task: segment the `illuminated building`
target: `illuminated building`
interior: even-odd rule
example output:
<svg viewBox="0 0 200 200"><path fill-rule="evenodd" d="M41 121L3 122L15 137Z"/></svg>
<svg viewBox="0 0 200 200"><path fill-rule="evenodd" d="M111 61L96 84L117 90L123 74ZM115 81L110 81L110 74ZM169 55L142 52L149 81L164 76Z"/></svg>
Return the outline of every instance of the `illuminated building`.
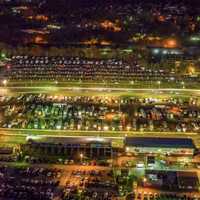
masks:
<svg viewBox="0 0 200 200"><path fill-rule="evenodd" d="M196 148L192 140L193 139L183 138L161 138L141 137L128 137L126 138L125 139L125 146L129 153L137 153L146 154L153 153L151 154L177 155L192 156L194 153Z"/></svg>

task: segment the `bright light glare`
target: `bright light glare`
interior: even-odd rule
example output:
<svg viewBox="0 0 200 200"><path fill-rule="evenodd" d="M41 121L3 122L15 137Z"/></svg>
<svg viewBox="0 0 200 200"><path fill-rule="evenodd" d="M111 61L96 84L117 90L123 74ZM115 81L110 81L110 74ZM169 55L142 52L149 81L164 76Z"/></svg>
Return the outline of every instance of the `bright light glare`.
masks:
<svg viewBox="0 0 200 200"><path fill-rule="evenodd" d="M154 49L153 52L155 54L157 54L161 51L158 49Z"/></svg>
<svg viewBox="0 0 200 200"><path fill-rule="evenodd" d="M7 84L7 80L5 80L7 79L3 80L3 82L2 82L5 87Z"/></svg>

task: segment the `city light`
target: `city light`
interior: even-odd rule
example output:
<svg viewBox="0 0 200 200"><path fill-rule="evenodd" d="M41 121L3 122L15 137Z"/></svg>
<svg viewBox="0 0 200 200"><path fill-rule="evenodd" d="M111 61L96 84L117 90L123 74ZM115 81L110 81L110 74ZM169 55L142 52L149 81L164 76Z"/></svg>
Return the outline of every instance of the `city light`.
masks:
<svg viewBox="0 0 200 200"><path fill-rule="evenodd" d="M4 86L6 86L8 82L5 78L2 82Z"/></svg>
<svg viewBox="0 0 200 200"><path fill-rule="evenodd" d="M185 88L185 82L183 81L181 82L182 88Z"/></svg>
<svg viewBox="0 0 200 200"><path fill-rule="evenodd" d="M147 178L145 176L143 179L144 184L145 183L147 182Z"/></svg>
<svg viewBox="0 0 200 200"><path fill-rule="evenodd" d="M167 50L163 50L162 52L163 54L167 54L169 52Z"/></svg>
<svg viewBox="0 0 200 200"><path fill-rule="evenodd" d="M154 48L153 53L156 54L160 53L160 50L159 49L155 49Z"/></svg>
<svg viewBox="0 0 200 200"><path fill-rule="evenodd" d="M190 36L190 40L193 42L199 42L200 40L200 36L192 36L191 38Z"/></svg>
<svg viewBox="0 0 200 200"><path fill-rule="evenodd" d="M164 40L163 44L164 42L164 47L167 48L177 48L178 46L178 44L176 40L174 39L166 39L168 40Z"/></svg>
<svg viewBox="0 0 200 200"><path fill-rule="evenodd" d="M87 199L106 200L110 199L131 200L186 199L195 200L200 199L200 182L199 177L200 165L200 7L184 1L162 1L146 0L104 1L92 0L87 2L58 0L59 1L33 0L0 0L0 20L1 24L0 61L0 167L0 199L20 199L24 200L35 199Z"/></svg>
<svg viewBox="0 0 200 200"><path fill-rule="evenodd" d="M6 56L5 53L2 53L1 56L3 58L7 57Z"/></svg>
<svg viewBox="0 0 200 200"><path fill-rule="evenodd" d="M130 150L130 148L128 147L126 147L126 152L129 152Z"/></svg>
<svg viewBox="0 0 200 200"><path fill-rule="evenodd" d="M194 64L190 64L187 69L189 74L192 75L193 75L197 72L196 71Z"/></svg>
<svg viewBox="0 0 200 200"><path fill-rule="evenodd" d="M108 126L104 126L103 130L104 128L104 131L108 131L109 129L109 127Z"/></svg>

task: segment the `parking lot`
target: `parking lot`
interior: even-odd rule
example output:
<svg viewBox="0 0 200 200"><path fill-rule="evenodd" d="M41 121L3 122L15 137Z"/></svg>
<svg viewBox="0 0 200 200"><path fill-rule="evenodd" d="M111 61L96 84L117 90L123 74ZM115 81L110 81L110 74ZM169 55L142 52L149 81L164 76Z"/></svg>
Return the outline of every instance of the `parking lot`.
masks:
<svg viewBox="0 0 200 200"><path fill-rule="evenodd" d="M13 167L9 167L5 168L5 166L1 165L0 170L1 174L0 178L2 183L0 189L1 190L0 199L30 199L30 194L32 199L65 199L63 200L78 199L81 194L84 199L101 199L108 200L112 197L118 195L117 187L113 181L112 173L109 169L105 167L91 166L69 165L68 166L58 165L51 166L47 165L33 165L27 168L19 169Z"/></svg>
<svg viewBox="0 0 200 200"><path fill-rule="evenodd" d="M40 95L33 95L22 95L15 97L1 97L0 124L1 128L33 129L48 130L56 130L99 131L151 131L166 132L170 131L177 132L199 132L200 128L200 109L198 99L192 98L175 98L163 99L149 98L123 97L103 97L93 96L89 97L77 96L62 96Z"/></svg>
<svg viewBox="0 0 200 200"><path fill-rule="evenodd" d="M118 84L121 82L125 81L130 84L135 81L143 81L152 82L160 81L172 83L176 80L181 82L182 80L186 81L197 80L193 77L187 76L186 75L178 76L173 72L168 69L163 68L153 70L147 66L141 66L135 57L131 63L131 64L123 60L115 59L87 59L79 57L69 57L59 56L55 57L41 56L13 56L8 63L4 73L6 78L11 81L16 80L20 81L23 80L37 80L39 81L44 80L61 82L63 81L67 81L106 82L106 81Z"/></svg>
<svg viewBox="0 0 200 200"><path fill-rule="evenodd" d="M178 200L199 200L200 198L200 197L199 193L194 193L196 192L191 193L171 192L168 191L168 192L152 189L146 189L140 188L131 195L128 196L127 200L129 199L140 200Z"/></svg>

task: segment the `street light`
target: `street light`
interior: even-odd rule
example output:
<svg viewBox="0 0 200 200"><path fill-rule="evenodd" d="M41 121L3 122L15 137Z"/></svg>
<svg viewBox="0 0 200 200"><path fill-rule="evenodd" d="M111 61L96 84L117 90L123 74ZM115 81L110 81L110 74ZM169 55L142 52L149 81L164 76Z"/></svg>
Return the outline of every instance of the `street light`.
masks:
<svg viewBox="0 0 200 200"><path fill-rule="evenodd" d="M105 126L103 127L104 131L108 131L109 129L109 127L107 126Z"/></svg>
<svg viewBox="0 0 200 200"><path fill-rule="evenodd" d="M5 87L7 84L7 80L5 78L2 82Z"/></svg>
<svg viewBox="0 0 200 200"><path fill-rule="evenodd" d="M147 182L147 178L145 176L143 179L144 184L145 183Z"/></svg>
<svg viewBox="0 0 200 200"><path fill-rule="evenodd" d="M183 80L181 83L183 90L185 87L185 82Z"/></svg>
<svg viewBox="0 0 200 200"><path fill-rule="evenodd" d="M159 87L160 90L160 87L161 81L157 81L157 83Z"/></svg>
<svg viewBox="0 0 200 200"><path fill-rule="evenodd" d="M130 150L130 148L128 147L126 147L126 152L129 152Z"/></svg>
<svg viewBox="0 0 200 200"><path fill-rule="evenodd" d="M6 54L5 53L1 53L1 58L5 58L6 56Z"/></svg>
<svg viewBox="0 0 200 200"><path fill-rule="evenodd" d="M155 49L154 48L153 53L156 54L160 53L160 50L159 49Z"/></svg>
<svg viewBox="0 0 200 200"><path fill-rule="evenodd" d="M127 131L130 131L131 128L132 127L128 126L126 127Z"/></svg>
<svg viewBox="0 0 200 200"><path fill-rule="evenodd" d="M81 162L82 164L83 156L84 156L83 153L80 153L80 156Z"/></svg>

